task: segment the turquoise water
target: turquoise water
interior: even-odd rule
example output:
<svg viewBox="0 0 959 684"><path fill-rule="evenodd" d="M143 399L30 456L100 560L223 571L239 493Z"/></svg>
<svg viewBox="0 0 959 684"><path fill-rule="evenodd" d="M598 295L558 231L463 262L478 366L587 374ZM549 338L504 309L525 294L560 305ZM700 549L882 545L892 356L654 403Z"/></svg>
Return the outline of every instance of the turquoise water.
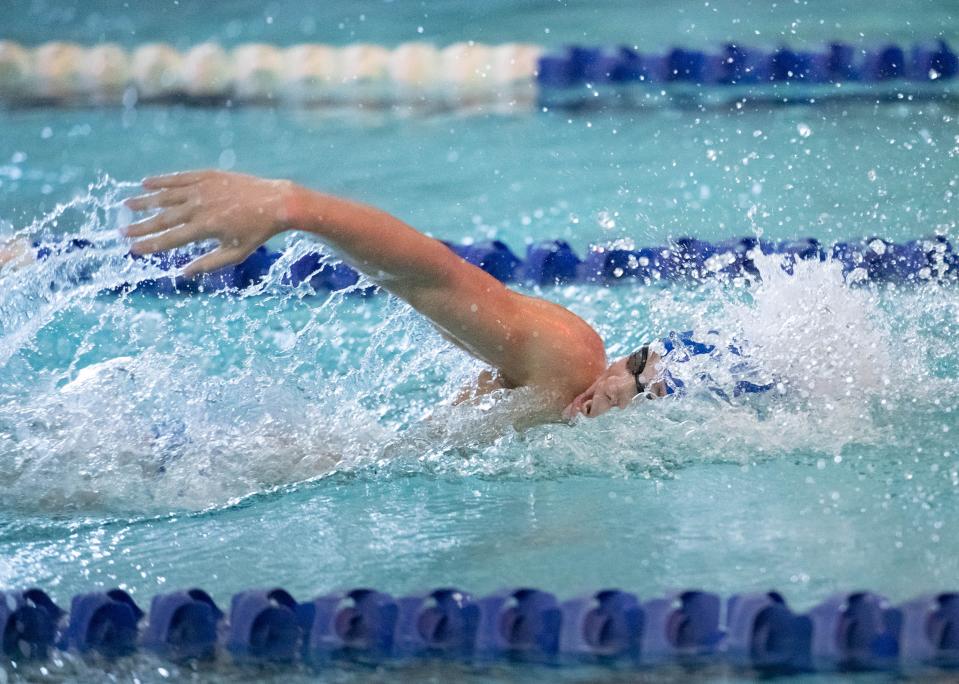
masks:
<svg viewBox="0 0 959 684"><path fill-rule="evenodd" d="M946 0L925 0L912 4L891 0L832 2L825 0L788 0L780 3L757 0L706 0L679 4L664 0L646 0L639 4L614 0L534 0L519 4L505 0L482 2L404 2L385 0L331 0L306 9L295 0L234 0L228 3L208 3L198 0L133 4L125 0L101 0L93 6L69 0L31 0L5 19L5 37L32 44L55 39L85 43L112 41L131 46L160 39L184 47L209 39L228 45L257 41L285 45L306 41L341 44L364 41L393 46L408 40L426 40L443 45L467 39L491 43L523 41L552 46L570 42L621 43L667 47L679 42L702 47L728 40L761 42L767 44L828 41L838 38L852 42L952 38L957 35L955 6Z"/></svg>
<svg viewBox="0 0 959 684"><path fill-rule="evenodd" d="M97 254L77 253L0 277L0 587L42 586L60 600L96 587L122 586L144 605L154 593L199 584L225 604L234 590L280 583L300 599L347 586L369 585L398 594L450 583L481 593L512 584L533 584L566 596L614 584L650 596L671 588L697 585L724 593L777 587L801 610L839 589L870 587L898 601L923 591L957 587L959 543L951 530L959 513L957 448L959 295L954 287L848 287L833 264L807 264L790 278L769 264L762 286L552 288L541 293L579 313L603 335L612 358L673 329L716 328L763 344L768 362L799 387L785 395L729 406L697 393L685 400L638 404L587 423L513 429L529 400L521 391L467 409L447 402L481 370L401 304L385 297L313 296L272 283L238 297L98 297L96 288L150 275L124 263L115 202L142 175L190 167L217 167L283 178L375 203L445 240L502 238L520 253L529 239L564 237L581 253L593 243L660 244L676 236L844 239L874 234L899 241L939 232L955 240L959 145L956 102L902 102L693 111L664 108L635 112L392 115L380 113L164 108L0 111L0 212L5 234L84 235L103 244ZM627 3L501 5L481 11L471 4L330 3L309 30L293 3L202 6L198 2L125 9L36 2L16 15L0 37L31 43L57 38L137 44L149 40L242 42L455 40L614 41L702 44L754 35L771 44L832 38L909 40L956 33L951 3L925 3L922 13L894 4L651 4L640 10ZM330 678L450 678L449 669L407 671L340 670ZM161 664L138 659L110 666L121 678L161 679ZM555 670L454 671L457 677L554 679ZM97 679L101 670L68 660L49 668L48 677ZM256 678L269 673L202 671L198 676ZM92 273L96 287L70 285L76 268ZM293 236L275 246L305 251L305 239Z"/></svg>

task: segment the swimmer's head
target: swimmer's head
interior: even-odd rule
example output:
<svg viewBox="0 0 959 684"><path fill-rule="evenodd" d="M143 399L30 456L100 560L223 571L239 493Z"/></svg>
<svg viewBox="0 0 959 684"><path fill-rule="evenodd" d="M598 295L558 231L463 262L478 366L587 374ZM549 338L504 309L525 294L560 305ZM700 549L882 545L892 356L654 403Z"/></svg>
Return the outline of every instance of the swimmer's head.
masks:
<svg viewBox="0 0 959 684"><path fill-rule="evenodd" d="M611 408L625 408L638 395L643 394L648 397L664 396L665 392L665 384L657 378L656 362L661 358L647 347L643 347L638 351L611 364L589 388L577 397L564 409L563 416L569 419L581 414L591 418L596 417L606 412Z"/></svg>

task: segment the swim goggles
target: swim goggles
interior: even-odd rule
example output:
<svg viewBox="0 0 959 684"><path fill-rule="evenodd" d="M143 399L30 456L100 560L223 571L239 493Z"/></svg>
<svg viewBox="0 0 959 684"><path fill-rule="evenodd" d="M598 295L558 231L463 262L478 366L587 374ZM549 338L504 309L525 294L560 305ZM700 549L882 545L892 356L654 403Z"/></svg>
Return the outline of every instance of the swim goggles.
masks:
<svg viewBox="0 0 959 684"><path fill-rule="evenodd" d="M645 345L632 354L627 358L626 367L629 372L634 376L636 386L637 394L644 394L646 390L646 385L639 379L644 371L648 360L649 352L649 346Z"/></svg>

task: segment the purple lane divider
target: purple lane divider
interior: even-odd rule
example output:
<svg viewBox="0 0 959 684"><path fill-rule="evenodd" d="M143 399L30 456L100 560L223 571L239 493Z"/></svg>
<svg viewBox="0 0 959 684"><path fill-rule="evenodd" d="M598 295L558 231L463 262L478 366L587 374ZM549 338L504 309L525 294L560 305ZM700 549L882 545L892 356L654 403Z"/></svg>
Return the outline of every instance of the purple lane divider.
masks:
<svg viewBox="0 0 959 684"><path fill-rule="evenodd" d="M906 602L896 608L900 615L901 625L899 641L900 647L900 658L907 663L940 665L950 667L959 666L959 594L951 592L922 596Z"/></svg>
<svg viewBox="0 0 959 684"><path fill-rule="evenodd" d="M561 605L562 619L560 650L562 654L580 660L600 662L611 659L623 659L638 663L641 659L641 645L645 620L643 608L634 594L615 589L610 589L567 601Z"/></svg>
<svg viewBox="0 0 959 684"><path fill-rule="evenodd" d="M207 593L200 589L194 589L155 596L151 603L149 622L143 633L142 642L143 647L173 660L190 659L208 659L214 656L221 622L225 615Z"/></svg>
<svg viewBox="0 0 959 684"><path fill-rule="evenodd" d="M710 664L774 675L796 672L863 670L921 671L959 668L959 593L930 593L894 606L879 594L864 591L835 594L804 613L795 613L778 592L736 594L723 603L717 594L693 589L643 601L625 590L607 589L559 602L553 594L533 588L515 588L480 597L446 587L398 598L369 588L323 595L301 604L281 588L249 590L233 595L228 622L209 594L197 588L154 596L148 621L130 595L120 589L76 595L67 616L42 590L0 591L0 632L3 657L18 661L47 658L53 648L104 659L129 656L141 649L177 662L226 658L235 665L304 662L321 669L340 659L370 664L417 659L538 662L554 666L583 664L645 667L672 663L688 667Z"/></svg>
<svg viewBox="0 0 959 684"><path fill-rule="evenodd" d="M114 589L106 592L96 592L74 596L71 603L68 625L64 634L62 643L65 649L85 653L95 652L107 657L117 657L131 654L137 649L138 625L145 614L124 590Z"/></svg>
<svg viewBox="0 0 959 684"><path fill-rule="evenodd" d="M894 612L890 612L888 603L884 597L870 592L838 593L816 606L807 613L811 623L811 662L816 669L883 669L893 664L898 656L898 638L899 618Z"/></svg>
<svg viewBox="0 0 959 684"><path fill-rule="evenodd" d="M551 660L558 652L560 626L562 614L554 595L532 588L506 589L498 593L477 600L480 613L475 653L479 658L518 658L536 661Z"/></svg>
<svg viewBox="0 0 959 684"><path fill-rule="evenodd" d="M45 659L51 648L55 645L61 620L67 614L39 589L32 589L22 592L14 591L0 592L0 654L13 659Z"/></svg>
<svg viewBox="0 0 959 684"><path fill-rule="evenodd" d="M398 613L393 648L394 655L401 658L430 656L435 657L464 658L472 654L475 646L480 614L480 608L469 594L453 588L439 588L427 594L402 597L397 600Z"/></svg>
<svg viewBox="0 0 959 684"><path fill-rule="evenodd" d="M810 665L811 632L812 624L809 618L792 612L781 595L775 592L734 595L727 601L726 632L723 648L728 661L738 665L776 672L786 672L808 669Z"/></svg>
<svg viewBox="0 0 959 684"><path fill-rule="evenodd" d="M300 606L298 614L305 633L304 654L308 660L320 663L332 658L359 654L366 657L381 658L391 655L393 639L398 613L397 604L390 595L373 590L360 588L344 593L336 593L322 596Z"/></svg>
<svg viewBox="0 0 959 684"><path fill-rule="evenodd" d="M641 649L645 662L661 662L678 659L706 656L714 652L722 636L719 623L721 604L719 595L698 590L688 590L647 601L642 604L645 617Z"/></svg>
<svg viewBox="0 0 959 684"><path fill-rule="evenodd" d="M302 631L297 616L297 603L289 593L281 588L250 590L234 595L231 602L226 648L237 661L260 660L279 662L289 662L294 660L299 650L302 637Z"/></svg>

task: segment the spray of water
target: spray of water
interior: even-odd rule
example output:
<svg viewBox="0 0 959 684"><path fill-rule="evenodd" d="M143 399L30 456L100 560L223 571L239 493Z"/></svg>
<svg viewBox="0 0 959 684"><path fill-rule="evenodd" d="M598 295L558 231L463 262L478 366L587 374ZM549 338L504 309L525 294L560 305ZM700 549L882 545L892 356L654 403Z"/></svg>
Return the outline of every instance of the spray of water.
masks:
<svg viewBox="0 0 959 684"><path fill-rule="evenodd" d="M673 330L718 330L724 338L748 343L751 360L776 382L776 389L759 397L722 398L705 382L679 400L636 401L627 409L570 425L550 423L530 427L540 406L530 390L504 391L455 407L448 400L474 379L481 366L448 345L404 304L384 296L363 299L348 291L330 295L282 285L283 268L315 245L300 237L288 238L285 256L263 282L241 293L157 296L122 292L121 285L165 275L158 265L130 259L116 228L126 219L118 202L131 187L105 178L83 195L18 233L30 241L89 240L94 249L54 251L47 259L0 273L0 505L11 509L124 511L139 514L227 505L243 497L342 471L365 478L423 474L442 477L558 477L567 473L667 477L688 463L705 459L744 463L762 457L842 458L858 448L888 445L889 424L924 416L923 407L954 395L955 353L948 342L959 326L959 299L952 289L893 291L847 286L837 263L801 262L786 271L771 257L760 260L761 279L735 286L712 283L691 289L569 287L543 293L579 312L606 336L613 356ZM716 360L709 377L729 375L728 361Z"/></svg>

